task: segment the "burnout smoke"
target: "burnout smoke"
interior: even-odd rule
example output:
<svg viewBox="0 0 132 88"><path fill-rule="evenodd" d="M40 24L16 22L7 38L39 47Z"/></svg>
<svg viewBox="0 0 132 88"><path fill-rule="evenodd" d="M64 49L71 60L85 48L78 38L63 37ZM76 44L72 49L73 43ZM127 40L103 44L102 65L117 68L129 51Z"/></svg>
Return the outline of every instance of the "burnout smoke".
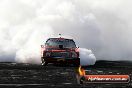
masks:
<svg viewBox="0 0 132 88"><path fill-rule="evenodd" d="M81 66L94 65L96 61L96 58L92 52L92 51L85 48L79 48L80 56L80 64Z"/></svg>
<svg viewBox="0 0 132 88"><path fill-rule="evenodd" d="M132 46L131 48L132 42L132 25L131 27L132 19L131 12L132 4L131 6L132 1L130 0L82 0L27 0L0 0L0 61L7 61L29 63L40 63L40 45L43 44L46 39L52 36L56 36L60 33L65 35L72 36L74 40L78 40L76 42L80 47L84 47L92 50L98 60L102 59L107 60L132 60Z"/></svg>

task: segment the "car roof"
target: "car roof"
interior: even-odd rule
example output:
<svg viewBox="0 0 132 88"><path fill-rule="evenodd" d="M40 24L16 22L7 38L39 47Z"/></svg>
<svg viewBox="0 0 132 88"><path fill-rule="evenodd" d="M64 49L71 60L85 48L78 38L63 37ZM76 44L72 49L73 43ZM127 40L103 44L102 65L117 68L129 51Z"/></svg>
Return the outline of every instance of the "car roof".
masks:
<svg viewBox="0 0 132 88"><path fill-rule="evenodd" d="M47 40L52 39L61 39L59 40L64 39L65 41L65 39L69 40L73 40L74 39L62 38L50 38Z"/></svg>

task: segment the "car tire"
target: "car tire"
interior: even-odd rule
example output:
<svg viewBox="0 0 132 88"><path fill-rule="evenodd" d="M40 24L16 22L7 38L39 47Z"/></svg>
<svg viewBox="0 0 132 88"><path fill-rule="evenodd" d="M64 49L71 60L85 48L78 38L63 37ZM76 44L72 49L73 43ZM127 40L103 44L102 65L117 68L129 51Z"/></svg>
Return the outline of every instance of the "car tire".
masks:
<svg viewBox="0 0 132 88"><path fill-rule="evenodd" d="M79 67L80 65L80 63L75 63L74 66Z"/></svg>
<svg viewBox="0 0 132 88"><path fill-rule="evenodd" d="M41 65L43 66L47 66L48 64L49 63L45 61L44 58L41 57Z"/></svg>
<svg viewBox="0 0 132 88"><path fill-rule="evenodd" d="M80 60L75 63L74 64L75 67L79 67L80 65Z"/></svg>

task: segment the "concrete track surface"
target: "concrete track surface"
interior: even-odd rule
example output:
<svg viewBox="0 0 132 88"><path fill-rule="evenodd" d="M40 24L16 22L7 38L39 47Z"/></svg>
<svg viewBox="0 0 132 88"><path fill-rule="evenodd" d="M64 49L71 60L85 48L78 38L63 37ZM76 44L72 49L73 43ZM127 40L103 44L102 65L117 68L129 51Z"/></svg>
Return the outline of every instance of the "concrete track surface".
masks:
<svg viewBox="0 0 132 88"><path fill-rule="evenodd" d="M72 66L56 65L50 64L47 66L43 66L35 64L31 64L13 63L0 63L0 88L4 87L7 88L45 88L49 87L58 88L96 88L132 88L132 79L131 79L130 83L124 84L89 84L81 85L77 84L76 77L77 67ZM91 74L128 74L132 78L132 62L122 61L97 61L95 65L93 66L89 66L85 67L89 72Z"/></svg>

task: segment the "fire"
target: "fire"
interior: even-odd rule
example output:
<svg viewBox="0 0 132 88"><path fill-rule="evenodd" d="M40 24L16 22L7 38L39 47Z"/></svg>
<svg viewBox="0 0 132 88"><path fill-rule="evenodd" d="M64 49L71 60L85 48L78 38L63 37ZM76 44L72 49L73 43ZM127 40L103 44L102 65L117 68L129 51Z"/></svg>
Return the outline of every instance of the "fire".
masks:
<svg viewBox="0 0 132 88"><path fill-rule="evenodd" d="M79 70L79 75L82 76L86 75L85 74L85 70L80 66L79 65L78 72Z"/></svg>

